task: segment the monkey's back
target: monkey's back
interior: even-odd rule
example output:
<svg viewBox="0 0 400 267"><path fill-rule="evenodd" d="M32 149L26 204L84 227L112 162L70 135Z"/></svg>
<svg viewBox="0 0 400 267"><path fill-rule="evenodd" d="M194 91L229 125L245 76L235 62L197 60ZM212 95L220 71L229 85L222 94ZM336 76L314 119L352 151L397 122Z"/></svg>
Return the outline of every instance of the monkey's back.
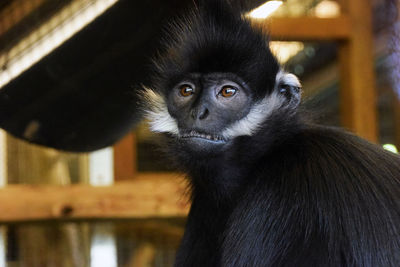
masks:
<svg viewBox="0 0 400 267"><path fill-rule="evenodd" d="M400 157L379 147L348 133L332 128L311 126L294 135L267 153L260 161L251 178L252 182L240 199L237 206L229 218L224 236L222 255L222 265L233 266L400 266Z"/></svg>

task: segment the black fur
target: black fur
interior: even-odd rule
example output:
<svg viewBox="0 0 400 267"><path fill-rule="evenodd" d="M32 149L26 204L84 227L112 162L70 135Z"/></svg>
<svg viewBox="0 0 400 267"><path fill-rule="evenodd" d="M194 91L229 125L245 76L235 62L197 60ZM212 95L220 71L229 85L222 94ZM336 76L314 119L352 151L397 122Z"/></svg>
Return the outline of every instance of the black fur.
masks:
<svg viewBox="0 0 400 267"><path fill-rule="evenodd" d="M162 90L170 88L186 74L191 73L208 73L217 72L234 73L246 81L256 94L263 95L271 91L275 81L275 77L279 69L279 65L266 44L268 40L266 35L260 32L256 34L249 24L240 17L240 12L221 1L208 0L202 5L171 25L170 29L166 35L170 37L165 48L167 55L156 60L157 72L156 78L158 82L156 86ZM262 75L254 75L257 73Z"/></svg>
<svg viewBox="0 0 400 267"><path fill-rule="evenodd" d="M178 136L168 136L168 150L182 170L187 173L192 185L192 207L189 215L185 234L176 259L177 266L400 266L400 157L353 135L338 129L318 126L305 122L300 113L283 107L276 110L266 119L260 129L253 135L236 137L219 153L206 155L194 153ZM237 74L253 89L255 101L272 93L279 66L269 49L264 35L256 31L228 5L222 1L208 1L199 9L174 27L174 39L166 49L166 54L156 61L158 68L153 90L165 96L175 83L190 73L228 72Z"/></svg>

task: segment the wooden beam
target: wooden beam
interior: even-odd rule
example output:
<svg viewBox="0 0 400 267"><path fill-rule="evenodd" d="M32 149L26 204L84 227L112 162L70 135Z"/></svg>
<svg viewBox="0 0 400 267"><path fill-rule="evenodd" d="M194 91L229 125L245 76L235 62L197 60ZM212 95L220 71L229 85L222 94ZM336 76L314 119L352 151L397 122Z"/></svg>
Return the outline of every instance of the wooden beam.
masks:
<svg viewBox="0 0 400 267"><path fill-rule="evenodd" d="M343 1L342 9L349 14L350 22L349 26L350 32L350 40L341 42L339 48L340 72L341 77L340 81L341 85L340 92L341 114L342 125L357 134L373 142L377 142L377 132L375 78L373 62L372 13L370 0L354 0L350 1Z"/></svg>
<svg viewBox="0 0 400 267"><path fill-rule="evenodd" d="M289 18L271 18L263 20L255 19L251 20L254 27L260 27L266 32L268 32L273 40L299 41L316 40L322 41L335 40L344 40L349 38L351 33L350 30L350 21L347 15L335 18L321 18L311 17Z"/></svg>
<svg viewBox="0 0 400 267"><path fill-rule="evenodd" d="M167 220L161 220L154 218L149 219L139 220L120 221L117 226L115 230L117 235L126 235L128 232L135 236L137 232L141 232L144 236L148 235L167 236L170 243L174 242L178 245L183 235L184 226L185 218L182 218L182 224L176 224L172 223Z"/></svg>
<svg viewBox="0 0 400 267"><path fill-rule="evenodd" d="M131 179L136 176L136 139L134 133L130 133L124 137L124 138L114 145L114 177L115 181L119 181Z"/></svg>
<svg viewBox="0 0 400 267"><path fill-rule="evenodd" d="M4 130L0 129L0 186L4 186L7 182L7 148L6 133Z"/></svg>
<svg viewBox="0 0 400 267"><path fill-rule="evenodd" d="M47 0L28 0L30 1L22 0L13 0L4 10L0 11L0 35L2 35L10 29L15 25L45 2Z"/></svg>
<svg viewBox="0 0 400 267"><path fill-rule="evenodd" d="M121 182L109 187L94 187L87 185L53 186L47 185L8 185L0 190L0 223L9 222L56 219L70 219L141 218L187 216L190 205L186 192L186 183L178 174L145 174L129 182Z"/></svg>

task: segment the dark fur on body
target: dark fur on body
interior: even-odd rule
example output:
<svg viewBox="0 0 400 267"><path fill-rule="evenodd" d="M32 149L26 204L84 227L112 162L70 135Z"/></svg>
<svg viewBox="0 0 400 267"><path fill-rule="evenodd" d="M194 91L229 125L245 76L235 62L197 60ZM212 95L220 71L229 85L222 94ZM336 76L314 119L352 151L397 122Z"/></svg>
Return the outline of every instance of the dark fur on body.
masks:
<svg viewBox="0 0 400 267"><path fill-rule="evenodd" d="M188 173L193 185L193 203L184 237L177 258L176 266L398 266L400 262L400 161L399 157L355 136L334 128L306 125L288 125L285 130L292 132L278 141L270 137L282 138L282 133L267 131L255 137L243 137L232 146L232 150L218 157L198 159L183 152L176 155L178 143L172 150L182 169Z"/></svg>
<svg viewBox="0 0 400 267"><path fill-rule="evenodd" d="M256 133L234 138L220 152L196 152L177 136L166 134L167 151L181 169L188 174L192 187L192 205L183 239L176 260L177 266L400 266L400 157L377 146L339 129L319 126L306 122L291 101L292 97L289 93L286 105L278 108L265 120ZM168 98L168 89L189 73L227 72L236 74L245 80L254 91L254 101L271 94L275 87L275 78L279 70L279 65L265 44L265 37L251 28L247 22L222 1L207 1L197 14L192 14L191 19L184 19L175 26L175 38L166 49L166 55L157 60L157 76L151 89Z"/></svg>

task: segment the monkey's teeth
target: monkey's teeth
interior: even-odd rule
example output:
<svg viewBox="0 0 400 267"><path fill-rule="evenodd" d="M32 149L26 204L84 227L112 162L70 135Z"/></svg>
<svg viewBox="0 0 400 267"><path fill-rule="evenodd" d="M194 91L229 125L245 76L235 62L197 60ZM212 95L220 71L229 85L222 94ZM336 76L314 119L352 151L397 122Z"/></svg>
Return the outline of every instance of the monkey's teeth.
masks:
<svg viewBox="0 0 400 267"><path fill-rule="evenodd" d="M208 134L199 133L195 131L192 131L186 134L184 134L180 137L185 138L187 138L196 137L210 140L215 141L224 141L224 139L218 136L216 136Z"/></svg>

